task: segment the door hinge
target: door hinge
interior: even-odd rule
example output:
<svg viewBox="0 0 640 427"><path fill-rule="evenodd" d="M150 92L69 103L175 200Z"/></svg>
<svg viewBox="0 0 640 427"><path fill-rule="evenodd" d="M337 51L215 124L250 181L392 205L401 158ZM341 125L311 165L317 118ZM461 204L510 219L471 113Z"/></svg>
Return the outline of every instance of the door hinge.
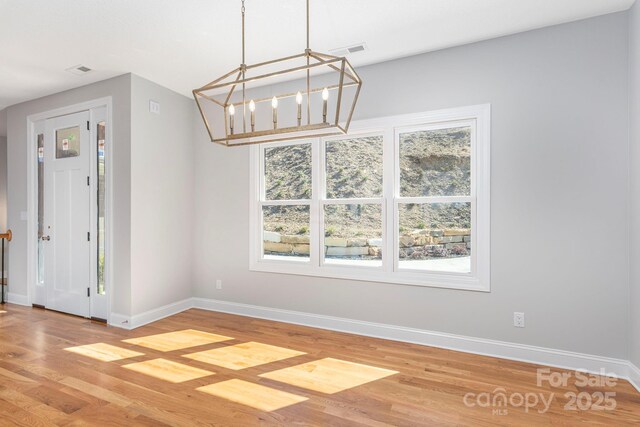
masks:
<svg viewBox="0 0 640 427"><path fill-rule="evenodd" d="M90 184L90 178L91 177L87 176L87 186L91 185Z"/></svg>
<svg viewBox="0 0 640 427"><path fill-rule="evenodd" d="M87 232L87 241L90 241L90 232Z"/></svg>
<svg viewBox="0 0 640 427"><path fill-rule="evenodd" d="M87 297L90 297L90 289L88 286L87 291Z"/></svg>
<svg viewBox="0 0 640 427"><path fill-rule="evenodd" d="M91 122L87 121L87 130L90 130L90 123Z"/></svg>

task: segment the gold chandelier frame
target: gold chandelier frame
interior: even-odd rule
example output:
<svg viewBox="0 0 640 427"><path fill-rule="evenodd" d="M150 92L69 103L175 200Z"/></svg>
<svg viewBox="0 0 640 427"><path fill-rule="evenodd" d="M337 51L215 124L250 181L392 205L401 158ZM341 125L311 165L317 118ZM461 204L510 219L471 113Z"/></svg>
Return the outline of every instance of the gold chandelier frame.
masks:
<svg viewBox="0 0 640 427"><path fill-rule="evenodd" d="M203 86L192 91L195 100L211 141L226 146L240 146L271 142L346 134L349 128L362 86L362 81L355 70L346 58L325 54L311 50L309 46L309 0L306 0L306 38L307 46L303 53L250 65L245 65L245 8L242 0L242 62L240 66ZM304 73L300 81L305 86L300 90L276 95L248 97L260 93L261 83L294 73ZM297 118L295 126L290 124L291 120L283 127L278 127L278 101L287 100L294 98L297 104ZM256 125L256 105L263 105L272 102L272 126ZM320 71L319 75L326 76L333 72L325 81L334 78L338 81L312 88L310 73ZM335 94L335 106L328 107L328 97L330 92ZM320 94L322 98L322 121L316 120L314 116L319 119L319 98ZM307 97L304 107L306 118L302 116L302 97ZM302 65L287 66L287 62L303 61ZM350 90L351 100L347 99L345 89ZM256 85L252 92L248 92L248 85ZM262 70L276 67L275 71L260 71ZM282 81L265 84L271 86ZM239 126L234 122L237 117ZM224 126L219 122L224 119Z"/></svg>

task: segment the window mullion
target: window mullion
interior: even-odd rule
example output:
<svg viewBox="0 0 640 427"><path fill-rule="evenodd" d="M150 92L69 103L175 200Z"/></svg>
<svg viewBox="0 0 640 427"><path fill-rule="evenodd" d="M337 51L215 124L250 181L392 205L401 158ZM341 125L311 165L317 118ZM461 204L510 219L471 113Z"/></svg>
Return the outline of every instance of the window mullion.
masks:
<svg viewBox="0 0 640 427"><path fill-rule="evenodd" d="M265 149L262 145L257 147L258 153L258 183L257 181L258 189L258 200L262 201L266 200L265 169Z"/></svg>
<svg viewBox="0 0 640 427"><path fill-rule="evenodd" d="M312 268L319 268L321 259L320 248L322 244L322 237L324 234L324 229L320 201L324 197L322 181L324 177L323 169L324 165L323 156L324 148L324 142L321 140L317 140L312 145L312 197L310 207L310 262Z"/></svg>
<svg viewBox="0 0 640 427"><path fill-rule="evenodd" d="M297 206L299 205L308 206L312 205L313 201L309 199L304 199L300 200L274 200L258 201L258 205L262 207L265 206Z"/></svg>
<svg viewBox="0 0 640 427"><path fill-rule="evenodd" d="M361 204L365 205L372 204L384 204L384 198L342 198L340 199L325 199L320 201L320 205L342 205Z"/></svg>
<svg viewBox="0 0 640 427"><path fill-rule="evenodd" d="M384 132L383 137L383 195L385 203L383 210L383 250L382 254L383 262L383 270L388 273L393 273L396 256L395 252L397 228L396 210L394 202L395 190L399 185L396 181L396 162L395 136L393 127L387 127Z"/></svg>
<svg viewBox="0 0 640 427"><path fill-rule="evenodd" d="M431 196L427 197L396 197L396 203L415 204L422 204L445 203L472 203L475 201L475 197L471 196L440 196L436 197Z"/></svg>

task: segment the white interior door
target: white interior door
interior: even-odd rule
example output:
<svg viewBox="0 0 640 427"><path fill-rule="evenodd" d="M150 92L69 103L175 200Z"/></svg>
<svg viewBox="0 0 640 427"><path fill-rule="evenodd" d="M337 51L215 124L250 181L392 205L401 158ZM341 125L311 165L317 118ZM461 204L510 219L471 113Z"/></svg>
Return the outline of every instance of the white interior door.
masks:
<svg viewBox="0 0 640 427"><path fill-rule="evenodd" d="M44 215L42 236L44 251L44 272L46 292L46 307L51 309L86 317L90 317L91 258L91 195L89 182L91 153L89 128L89 111L47 119L45 127L44 158Z"/></svg>

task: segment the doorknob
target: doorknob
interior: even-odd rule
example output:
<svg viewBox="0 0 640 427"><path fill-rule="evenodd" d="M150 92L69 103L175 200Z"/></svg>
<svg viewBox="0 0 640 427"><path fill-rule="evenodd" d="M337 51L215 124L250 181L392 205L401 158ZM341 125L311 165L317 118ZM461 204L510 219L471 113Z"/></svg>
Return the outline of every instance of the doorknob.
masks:
<svg viewBox="0 0 640 427"><path fill-rule="evenodd" d="M40 238L44 241L50 241L50 236L43 236Z"/></svg>

